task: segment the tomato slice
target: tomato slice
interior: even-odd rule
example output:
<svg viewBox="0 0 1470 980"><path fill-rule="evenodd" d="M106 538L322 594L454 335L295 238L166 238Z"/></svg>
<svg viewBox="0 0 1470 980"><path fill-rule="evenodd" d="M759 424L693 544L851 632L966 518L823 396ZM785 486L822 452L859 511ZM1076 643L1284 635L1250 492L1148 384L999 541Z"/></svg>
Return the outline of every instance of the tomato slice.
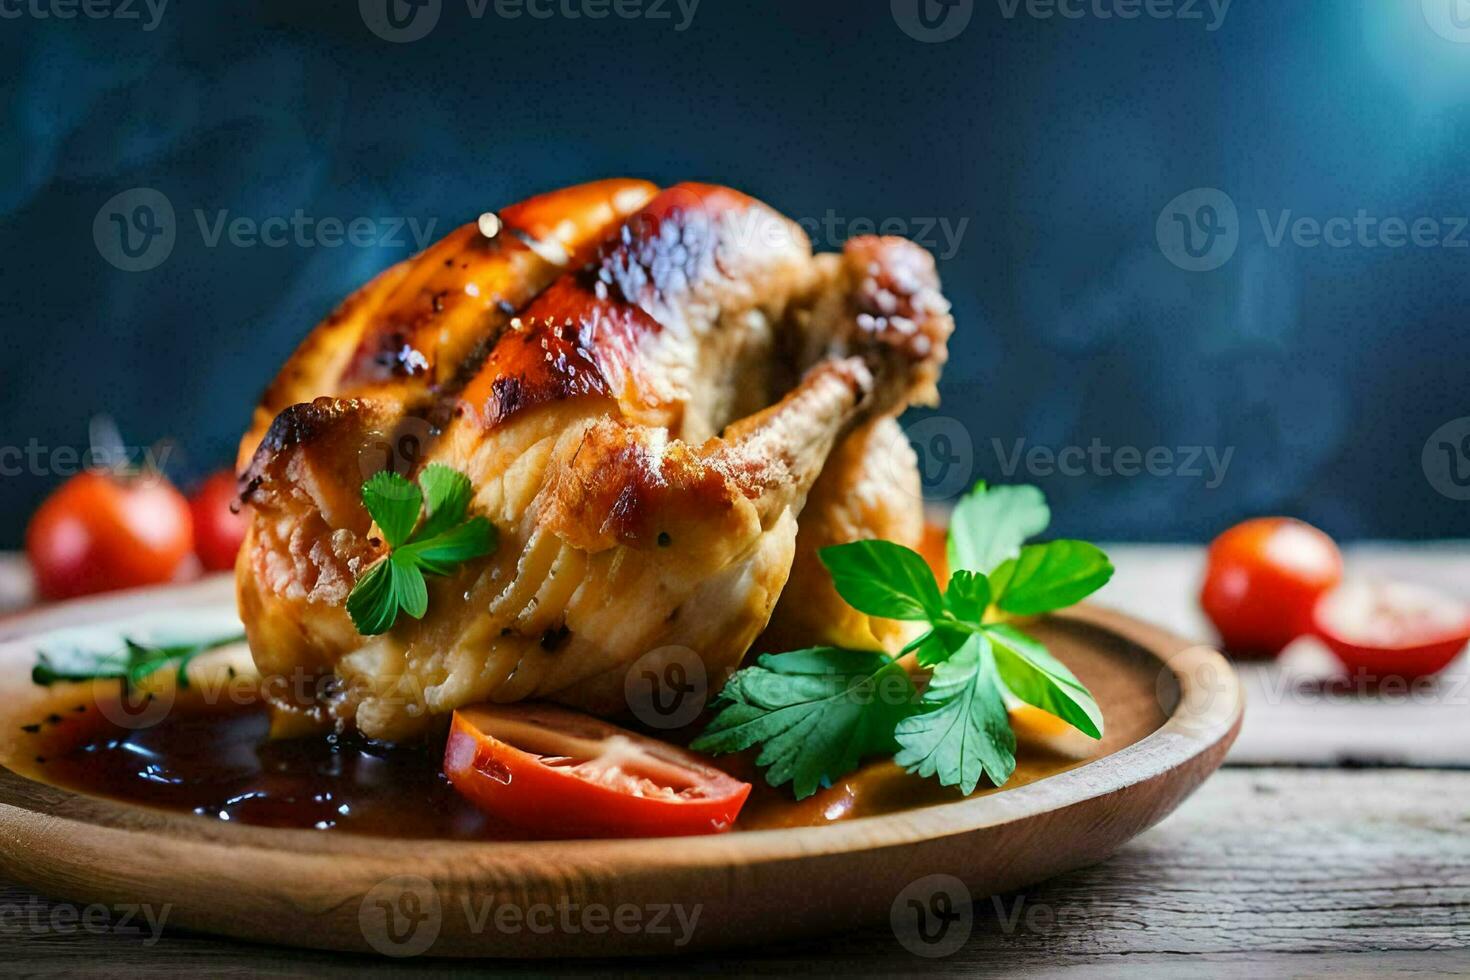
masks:
<svg viewBox="0 0 1470 980"><path fill-rule="evenodd" d="M1349 582L1324 595L1314 607L1314 630L1349 670L1360 670L1373 677L1419 678L1436 673L1451 663L1470 640L1470 605L1427 588L1405 583Z"/></svg>
<svg viewBox="0 0 1470 980"><path fill-rule="evenodd" d="M537 704L505 706L481 705L455 711L445 753L444 772L458 791L485 812L539 835L561 837L648 837L711 834L729 830L752 788L689 752L574 711Z"/></svg>

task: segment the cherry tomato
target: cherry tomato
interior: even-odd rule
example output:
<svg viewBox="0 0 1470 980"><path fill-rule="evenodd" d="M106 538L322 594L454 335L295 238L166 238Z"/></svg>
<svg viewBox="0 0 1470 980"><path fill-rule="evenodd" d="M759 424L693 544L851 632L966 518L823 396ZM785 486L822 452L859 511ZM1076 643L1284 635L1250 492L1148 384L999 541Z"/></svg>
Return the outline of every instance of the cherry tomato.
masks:
<svg viewBox="0 0 1470 980"><path fill-rule="evenodd" d="M445 752L444 771L457 790L485 812L517 826L555 837L650 837L713 834L729 830L752 788L750 784L737 780L684 750L567 709L532 704L509 706L482 705L455 711Z"/></svg>
<svg viewBox="0 0 1470 980"><path fill-rule="evenodd" d="M1350 582L1324 595L1314 609L1314 630L1349 670L1360 671L1372 678L1395 677L1410 679L1431 675L1445 668L1470 642L1470 606L1425 587L1403 583Z"/></svg>
<svg viewBox="0 0 1470 980"><path fill-rule="evenodd" d="M1261 518L1246 521L1222 533L1209 547L1207 570L1201 593L1201 605L1217 629L1227 649L1241 656L1273 656L1293 640L1310 631L1312 610L1318 598L1341 580L1342 558L1333 540L1313 526L1290 518Z"/></svg>
<svg viewBox="0 0 1470 980"><path fill-rule="evenodd" d="M69 479L39 507L27 529L26 547L41 598L51 600L166 582L174 579L194 549L189 507L183 496L161 475L120 475L99 471L87 471Z"/></svg>
<svg viewBox="0 0 1470 980"><path fill-rule="evenodd" d="M196 552L206 570L217 571L232 569L249 525L248 510L243 509L238 514L231 509L238 499L237 484L233 472L221 471L212 475L202 483L189 500L193 523Z"/></svg>

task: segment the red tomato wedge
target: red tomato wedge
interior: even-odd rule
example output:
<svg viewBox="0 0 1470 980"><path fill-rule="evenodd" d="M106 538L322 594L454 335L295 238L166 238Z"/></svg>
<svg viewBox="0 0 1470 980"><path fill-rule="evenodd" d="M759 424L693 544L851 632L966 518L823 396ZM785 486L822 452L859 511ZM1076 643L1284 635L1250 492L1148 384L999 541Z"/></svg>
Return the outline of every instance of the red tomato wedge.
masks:
<svg viewBox="0 0 1470 980"><path fill-rule="evenodd" d="M690 752L571 710L536 704L502 706L486 705L456 710L445 751L444 772L458 791L485 812L517 826L550 837L650 837L713 834L730 830L752 787L715 768Z"/></svg>
<svg viewBox="0 0 1470 980"><path fill-rule="evenodd" d="M1314 630L1349 670L1360 670L1373 677L1396 677L1412 679L1437 673L1451 662L1470 641L1470 605L1422 586L1403 583L1349 582L1324 595L1314 608Z"/></svg>

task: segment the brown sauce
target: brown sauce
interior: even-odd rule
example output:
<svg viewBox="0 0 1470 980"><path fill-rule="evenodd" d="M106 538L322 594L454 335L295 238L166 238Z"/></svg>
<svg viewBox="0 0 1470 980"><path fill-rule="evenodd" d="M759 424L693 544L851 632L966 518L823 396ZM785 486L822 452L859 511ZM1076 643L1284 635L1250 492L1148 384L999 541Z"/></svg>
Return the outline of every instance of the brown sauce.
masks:
<svg viewBox="0 0 1470 980"><path fill-rule="evenodd" d="M354 736L315 736L287 739L271 739L269 713L262 701L226 706L195 704L182 697L159 723L137 728L122 727L107 720L94 704L59 708L34 733L35 763L30 774L54 785L96 796L233 823L416 839L523 840L538 836L498 822L458 795L441 770L443 739L395 746ZM961 799L957 791L908 775L890 762L874 762L803 801L793 801L789 789L768 787L747 756L731 756L711 761L754 786L735 830L818 825ZM1080 761L1023 742L1010 788L1071 768Z"/></svg>
<svg viewBox="0 0 1470 980"><path fill-rule="evenodd" d="M261 702L226 708L178 705L159 723L133 730L108 723L95 710L49 734L35 773L52 784L140 805L191 813L210 819L268 827L347 831L378 836L459 839L521 839L528 835L497 824L458 794L441 773L442 746L425 744L395 746L354 737L327 736L276 740L269 739L269 713Z"/></svg>

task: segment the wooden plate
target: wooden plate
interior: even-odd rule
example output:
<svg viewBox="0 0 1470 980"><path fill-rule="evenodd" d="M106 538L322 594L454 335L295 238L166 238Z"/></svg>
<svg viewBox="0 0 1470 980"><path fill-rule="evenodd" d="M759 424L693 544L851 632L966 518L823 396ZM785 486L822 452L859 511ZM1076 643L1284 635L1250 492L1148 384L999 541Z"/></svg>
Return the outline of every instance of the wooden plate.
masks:
<svg viewBox="0 0 1470 980"><path fill-rule="evenodd" d="M668 953L771 941L891 921L900 940L923 953L963 907L964 888L976 897L1005 892L1097 861L1169 813L1218 766L1239 728L1243 701L1234 673L1220 655L1115 612L1086 606L1036 625L1051 647L1098 695L1109 731L1099 758L1056 775L956 802L827 825L671 840L505 843L414 841L242 826L78 794L37 781L19 724L44 705L47 693L28 682L38 636L59 628L192 615L228 619L234 605L229 581L219 580L82 601L0 622L0 873L49 895L85 903L141 903L168 907L169 925L265 942L402 955L550 957Z"/></svg>

